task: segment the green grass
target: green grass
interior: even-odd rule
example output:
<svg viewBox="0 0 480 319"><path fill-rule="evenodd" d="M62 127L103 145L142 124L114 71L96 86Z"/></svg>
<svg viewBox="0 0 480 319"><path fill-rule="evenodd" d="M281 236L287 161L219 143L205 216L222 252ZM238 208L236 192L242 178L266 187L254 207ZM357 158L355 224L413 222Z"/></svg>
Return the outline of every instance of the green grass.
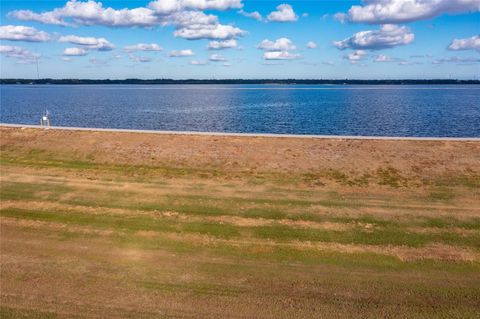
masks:
<svg viewBox="0 0 480 319"><path fill-rule="evenodd" d="M6 182L2 181L0 187L0 200L31 200L36 199L55 200L53 201L59 200L60 196L67 193L72 191L72 188L61 184L32 183L28 183Z"/></svg>
<svg viewBox="0 0 480 319"><path fill-rule="evenodd" d="M42 310L20 309L8 307L0 306L0 318L5 319L11 319L9 318L16 319L53 319L59 317L55 313Z"/></svg>
<svg viewBox="0 0 480 319"><path fill-rule="evenodd" d="M1 216L60 223L72 225L89 226L98 228L128 231L138 231L175 232L207 235L219 238L236 238L248 236L255 238L266 239L284 242L297 241L326 242L348 244L379 245L400 245L414 247L419 247L435 243L441 243L453 245L480 248L480 234L476 234L465 236L453 233L410 233L401 228L388 226L375 229L369 232L360 227L356 227L343 231L337 231L307 228L295 228L282 225L241 227L223 223L179 221L165 218L156 218L144 214L132 216L128 215L96 214L18 209L10 208L0 211Z"/></svg>
<svg viewBox="0 0 480 319"><path fill-rule="evenodd" d="M254 232L257 237L282 241L300 241L325 242L347 244L378 245L391 245L415 247L420 247L435 243L441 243L459 246L467 246L476 248L480 248L480 234L468 236L463 236L452 233L436 233L430 234L412 233L406 232L404 229L392 228L393 227L376 229L370 232L357 228L344 231L335 231L312 229L310 228L306 229L294 228L283 226L275 226L273 227L265 226L255 228Z"/></svg>
<svg viewBox="0 0 480 319"><path fill-rule="evenodd" d="M455 194L454 190L450 187L442 186L444 187L438 187L429 193L429 198L435 201L449 201L455 198Z"/></svg>

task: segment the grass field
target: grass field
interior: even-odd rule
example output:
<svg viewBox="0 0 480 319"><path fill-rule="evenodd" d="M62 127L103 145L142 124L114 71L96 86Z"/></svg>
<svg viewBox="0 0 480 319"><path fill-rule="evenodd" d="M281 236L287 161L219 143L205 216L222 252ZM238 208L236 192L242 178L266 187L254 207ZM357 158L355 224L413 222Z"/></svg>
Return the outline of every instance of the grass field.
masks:
<svg viewBox="0 0 480 319"><path fill-rule="evenodd" d="M1 246L1 318L156 318L160 317L255 318L478 318L480 306L480 142L309 140L273 138L184 136L97 132L71 132L10 128L1 128L0 242Z"/></svg>

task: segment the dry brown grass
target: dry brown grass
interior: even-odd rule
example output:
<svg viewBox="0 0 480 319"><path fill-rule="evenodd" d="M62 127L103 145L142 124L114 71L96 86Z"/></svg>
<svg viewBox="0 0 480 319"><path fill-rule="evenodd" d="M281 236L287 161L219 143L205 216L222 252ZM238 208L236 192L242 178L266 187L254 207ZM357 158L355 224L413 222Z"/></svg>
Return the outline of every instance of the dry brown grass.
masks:
<svg viewBox="0 0 480 319"><path fill-rule="evenodd" d="M0 266L0 317L7 318L205 317L212 318L431 318L476 318L480 304L480 142L389 141L183 136L0 128L1 138Z"/></svg>

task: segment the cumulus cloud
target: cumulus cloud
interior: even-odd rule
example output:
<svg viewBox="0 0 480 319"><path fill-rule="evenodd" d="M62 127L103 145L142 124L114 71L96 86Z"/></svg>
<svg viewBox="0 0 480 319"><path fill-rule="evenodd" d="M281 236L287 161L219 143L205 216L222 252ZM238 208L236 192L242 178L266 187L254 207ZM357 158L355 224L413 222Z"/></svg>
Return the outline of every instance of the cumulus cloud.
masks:
<svg viewBox="0 0 480 319"><path fill-rule="evenodd" d="M251 12L247 12L243 10L239 10L238 13L246 17L254 19L258 21L263 21L263 18L261 14L257 11Z"/></svg>
<svg viewBox="0 0 480 319"><path fill-rule="evenodd" d="M267 51L281 51L296 50L296 47L290 39L283 37L273 41L266 39L265 39L256 47L259 49Z"/></svg>
<svg viewBox="0 0 480 319"><path fill-rule="evenodd" d="M110 51L115 49L115 45L108 41L107 39L103 38L85 37L81 37L73 35L65 35L67 36L62 36L57 40L60 42L66 42L77 45L80 45L88 49L94 49L100 51Z"/></svg>
<svg viewBox="0 0 480 319"><path fill-rule="evenodd" d="M475 50L479 52L480 52L480 35L476 35L469 38L461 39L454 39L448 47L449 50L455 50L453 51L462 50Z"/></svg>
<svg viewBox="0 0 480 319"><path fill-rule="evenodd" d="M267 60L290 60L297 59L301 57L299 54L293 53L286 51L268 51L263 54L263 58Z"/></svg>
<svg viewBox="0 0 480 319"><path fill-rule="evenodd" d="M215 62L222 62L227 60L222 56L223 55L218 54L212 54L209 58L210 61Z"/></svg>
<svg viewBox="0 0 480 319"><path fill-rule="evenodd" d="M208 15L198 10L224 10L242 7L241 0L159 0L150 3L148 7L141 7L130 9L125 8L117 10L110 7L104 7L102 3L91 0L85 1L69 0L64 7L41 13L36 13L29 10L18 10L10 12L9 15L20 20L35 21L47 24L53 24L66 26L71 25L100 25L114 27L142 27L165 26L170 25L176 28L174 35L188 39L228 39L244 35L244 31L233 26L220 24L216 15Z"/></svg>
<svg viewBox="0 0 480 319"><path fill-rule="evenodd" d="M400 27L395 25L386 24L381 26L380 30L370 31L362 31L355 34L351 37L340 41L335 41L334 44L338 49L343 50L349 48L356 50L359 49L365 49L376 50L390 48L401 45L406 45L414 41L414 35L410 30L410 29L404 26Z"/></svg>
<svg viewBox="0 0 480 319"><path fill-rule="evenodd" d="M156 52L161 51L164 49L162 47L157 44L153 43L149 44L141 43L133 45L125 46L124 49L126 52L145 51L151 51Z"/></svg>
<svg viewBox="0 0 480 319"><path fill-rule="evenodd" d="M230 40L220 41L210 41L207 47L207 49L212 50L218 50L232 48L236 48L238 45L237 41L234 39L228 39Z"/></svg>
<svg viewBox="0 0 480 319"><path fill-rule="evenodd" d="M230 25L214 24L200 24L198 25L191 25L174 31L174 35L177 37L181 37L189 40L208 39L214 39L225 40L244 35L246 32L238 28Z"/></svg>
<svg viewBox="0 0 480 319"><path fill-rule="evenodd" d="M293 42L287 38L280 38L274 41L272 41L267 39L263 40L260 44L257 45L257 48L264 51L263 58L267 60L291 60L301 58L300 54L293 53L289 52L297 49Z"/></svg>
<svg viewBox="0 0 480 319"><path fill-rule="evenodd" d="M293 22L298 20L298 17L294 11L291 5L287 4L281 4L276 7L277 11L274 11L270 13L267 17L268 22L269 21L276 22Z"/></svg>
<svg viewBox="0 0 480 319"><path fill-rule="evenodd" d="M355 64L360 61L365 59L368 55L366 51L362 50L358 50L345 56L343 57L346 59L350 61L350 63Z"/></svg>
<svg viewBox="0 0 480 319"><path fill-rule="evenodd" d="M24 26L5 25L0 27L0 39L5 40L15 41L38 42L45 42L50 40L50 36L47 32L37 30L36 28Z"/></svg>
<svg viewBox="0 0 480 319"><path fill-rule="evenodd" d="M309 41L306 46L308 49L313 49L317 48L317 44L313 41Z"/></svg>
<svg viewBox="0 0 480 319"><path fill-rule="evenodd" d="M376 24L403 23L433 18L445 14L452 14L468 12L480 12L480 0L364 0L364 6L352 6L348 12L348 20L352 22L356 22Z"/></svg>
<svg viewBox="0 0 480 319"><path fill-rule="evenodd" d="M51 24L67 26L72 24L71 20L75 24L86 25L94 25L121 26L125 27L130 26L152 26L158 24L159 20L152 9L142 7L131 9L125 9L117 10L110 7L104 8L101 2L90 0L85 2L81 1L71 0L66 3L64 7L56 8L51 11L40 13L36 13L29 10L18 10L12 11L9 15L20 20L34 21L46 24Z"/></svg>
<svg viewBox="0 0 480 319"><path fill-rule="evenodd" d="M84 56L88 54L88 51L85 49L83 48L73 47L71 48L66 48L63 53L64 56Z"/></svg>
<svg viewBox="0 0 480 319"><path fill-rule="evenodd" d="M170 52L169 56L172 57L183 57L192 56L196 54L191 50L189 49L183 49L185 50L174 50Z"/></svg>
<svg viewBox="0 0 480 319"><path fill-rule="evenodd" d="M189 10L218 10L222 11L230 9L238 9L243 7L242 0L157 0L149 3L149 8L150 8L161 14L169 14L180 11Z"/></svg>
<svg viewBox="0 0 480 319"><path fill-rule="evenodd" d="M0 45L0 54L1 54L9 58L12 58L16 60L16 63L21 64L27 64L36 63L41 56L40 54L33 53L26 49L21 47L15 46L4 45Z"/></svg>

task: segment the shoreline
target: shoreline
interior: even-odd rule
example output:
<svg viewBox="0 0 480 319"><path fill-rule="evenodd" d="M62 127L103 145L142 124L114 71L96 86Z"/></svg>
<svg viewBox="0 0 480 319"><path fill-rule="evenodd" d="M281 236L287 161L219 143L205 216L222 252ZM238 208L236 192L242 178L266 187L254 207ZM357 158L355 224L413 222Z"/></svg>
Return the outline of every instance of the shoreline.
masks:
<svg viewBox="0 0 480 319"><path fill-rule="evenodd" d="M403 141L461 141L480 142L480 137L406 137L384 136L363 136L341 135L332 135L290 134L258 133L238 133L218 132L184 131L150 130L128 129L102 128L66 127L68 126L50 126L49 128L45 128L39 125L20 124L0 123L0 127L26 128L54 130L75 131L106 132L131 133L169 135L182 135L205 136L246 137L262 137L304 139L324 139L347 140L380 140Z"/></svg>

